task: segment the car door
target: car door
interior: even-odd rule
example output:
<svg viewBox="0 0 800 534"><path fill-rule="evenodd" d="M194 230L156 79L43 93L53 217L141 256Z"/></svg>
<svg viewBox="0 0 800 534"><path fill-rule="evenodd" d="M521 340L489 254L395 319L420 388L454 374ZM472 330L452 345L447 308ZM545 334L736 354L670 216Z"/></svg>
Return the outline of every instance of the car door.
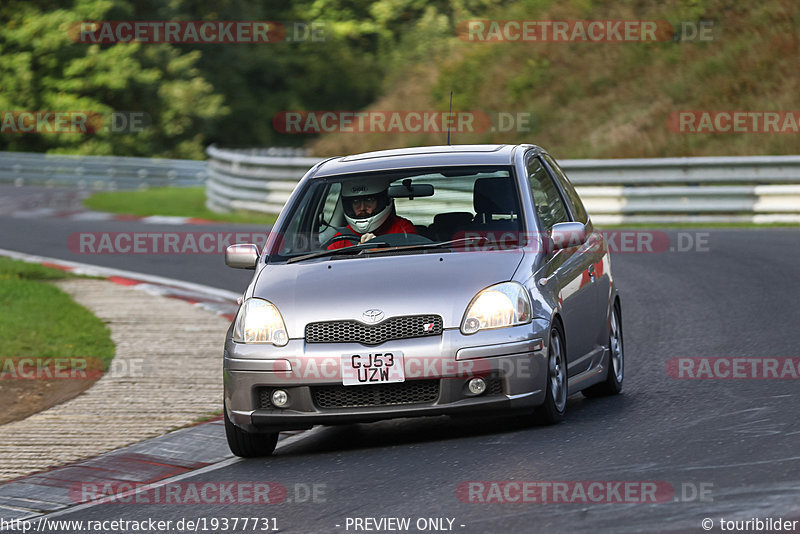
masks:
<svg viewBox="0 0 800 534"><path fill-rule="evenodd" d="M548 253L545 275L551 278L548 284L555 282L557 286L559 303L565 332L568 370L568 375L573 376L588 369L591 362L590 354L593 347L593 338L587 326L591 321L596 305L595 294L592 287L590 274L591 258L581 252L580 247L572 247ZM532 195L542 232L549 232L556 223L572 221L572 216L563 197L560 189L540 158L536 156L529 158L526 166Z"/></svg>
<svg viewBox="0 0 800 534"><path fill-rule="evenodd" d="M608 315L610 288L610 277L606 267L608 251L602 236L599 232L595 232L592 223L582 202L575 189L561 168L550 155L544 154L543 158L545 162L561 191L574 220L583 223L587 226L587 242L583 253L590 258L591 264L589 268L588 276L595 299L594 310L586 324L592 339L593 348L598 348L604 341L602 340Z"/></svg>

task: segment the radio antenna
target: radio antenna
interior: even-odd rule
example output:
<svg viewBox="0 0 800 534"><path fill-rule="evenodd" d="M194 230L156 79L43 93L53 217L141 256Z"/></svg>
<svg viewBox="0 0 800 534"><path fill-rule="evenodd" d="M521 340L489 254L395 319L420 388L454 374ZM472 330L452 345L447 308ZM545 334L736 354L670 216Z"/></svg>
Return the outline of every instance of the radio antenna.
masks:
<svg viewBox="0 0 800 534"><path fill-rule="evenodd" d="M450 99L448 117L447 145L449 146L450 144L450 130L452 119L452 104L453 92L451 89L450 95Z"/></svg>

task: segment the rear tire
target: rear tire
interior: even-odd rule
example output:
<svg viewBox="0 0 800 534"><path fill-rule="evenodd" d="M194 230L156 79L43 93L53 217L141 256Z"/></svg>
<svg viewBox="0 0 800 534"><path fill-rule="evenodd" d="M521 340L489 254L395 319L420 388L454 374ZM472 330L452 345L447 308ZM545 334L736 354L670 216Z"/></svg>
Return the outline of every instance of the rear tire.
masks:
<svg viewBox="0 0 800 534"><path fill-rule="evenodd" d="M564 337L561 326L558 322L554 322L551 328L548 350L548 369L546 393L544 403L536 409L536 417L544 424L554 424L560 422L564 417L566 410L566 401L568 393L568 381Z"/></svg>
<svg viewBox="0 0 800 534"><path fill-rule="evenodd" d="M619 304L617 300L612 308L610 319L609 344L609 363L605 381L590 387L583 391L583 395L587 397L596 397L614 395L618 394L622 389L624 374L624 351Z"/></svg>
<svg viewBox="0 0 800 534"><path fill-rule="evenodd" d="M245 458L251 458L269 456L272 454L276 446L278 437L278 432L264 433L250 433L243 430L233 424L228 417L227 409L225 407L224 412L224 422L227 440L230 450L234 455Z"/></svg>

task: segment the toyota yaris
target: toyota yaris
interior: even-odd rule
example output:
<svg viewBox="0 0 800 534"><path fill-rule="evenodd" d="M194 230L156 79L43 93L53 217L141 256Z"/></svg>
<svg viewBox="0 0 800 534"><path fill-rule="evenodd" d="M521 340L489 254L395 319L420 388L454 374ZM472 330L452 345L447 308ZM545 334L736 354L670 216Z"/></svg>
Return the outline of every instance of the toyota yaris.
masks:
<svg viewBox="0 0 800 534"><path fill-rule="evenodd" d="M311 168L295 188L261 251L253 244L232 245L225 253L228 266L256 270L227 335L224 353L224 419L232 453L246 457L272 454L280 431L402 417L512 412L553 424L564 417L567 396L581 391L586 396L617 394L623 383L621 307L604 238L595 229L577 193L555 160L537 145L467 145L401 149L327 159Z"/></svg>

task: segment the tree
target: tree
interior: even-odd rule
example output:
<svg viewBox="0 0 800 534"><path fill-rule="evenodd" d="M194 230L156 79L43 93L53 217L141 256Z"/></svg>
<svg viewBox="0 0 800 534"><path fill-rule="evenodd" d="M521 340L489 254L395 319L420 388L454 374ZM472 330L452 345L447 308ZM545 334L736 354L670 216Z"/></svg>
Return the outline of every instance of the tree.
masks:
<svg viewBox="0 0 800 534"><path fill-rule="evenodd" d="M68 128L74 131L84 129L87 133L15 133L5 130L0 137L0 149L43 152L201 158L214 121L228 112L222 99L196 66L201 54L197 51L182 51L175 45L130 43L103 44L76 42L78 25L82 21L124 18L133 12L128 1L76 0L67 7L53 9L54 2L9 0L0 7L0 108L6 115L26 111L84 112L89 118L84 128ZM134 132L117 121L115 132L112 122L131 112L145 119Z"/></svg>

